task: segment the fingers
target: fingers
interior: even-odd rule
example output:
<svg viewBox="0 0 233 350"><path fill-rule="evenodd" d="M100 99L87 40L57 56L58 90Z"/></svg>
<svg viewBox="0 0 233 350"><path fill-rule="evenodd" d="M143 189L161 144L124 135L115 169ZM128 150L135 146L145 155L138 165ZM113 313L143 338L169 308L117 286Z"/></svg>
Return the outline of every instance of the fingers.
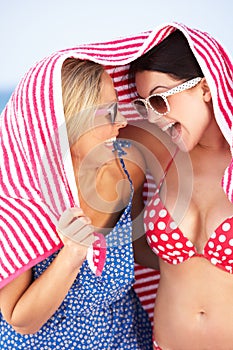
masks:
<svg viewBox="0 0 233 350"><path fill-rule="evenodd" d="M75 242L87 245L89 245L88 242L90 242L90 244L94 241L94 237L92 240L89 236L93 235L93 231L94 231L93 227L91 225L85 224L83 223L82 219L78 218L72 223L72 224L62 230L62 235L70 239Z"/></svg>
<svg viewBox="0 0 233 350"><path fill-rule="evenodd" d="M83 217L85 223L90 224L91 222L89 218L85 216L82 210L82 209L75 207L71 208L69 208L64 211L59 220L58 225L57 224L58 229L62 230L62 229L67 227L72 221L78 217Z"/></svg>
<svg viewBox="0 0 233 350"><path fill-rule="evenodd" d="M61 233L67 237L71 237L76 235L79 234L79 241L83 240L85 237L93 232L93 227L82 217L77 217L79 218L75 218L71 223L70 222L67 226L62 228L63 229L58 228L58 229L63 232Z"/></svg>
<svg viewBox="0 0 233 350"><path fill-rule="evenodd" d="M90 246L94 241L94 234L93 236L94 229L89 218L84 215L83 211L79 208L70 208L66 210L61 216L58 223L57 228L58 233L76 243L78 243L86 246Z"/></svg>
<svg viewBox="0 0 233 350"><path fill-rule="evenodd" d="M89 247L89 246L93 245L93 244L95 241L95 237L92 231L92 234L88 236L83 240L80 242L82 244Z"/></svg>

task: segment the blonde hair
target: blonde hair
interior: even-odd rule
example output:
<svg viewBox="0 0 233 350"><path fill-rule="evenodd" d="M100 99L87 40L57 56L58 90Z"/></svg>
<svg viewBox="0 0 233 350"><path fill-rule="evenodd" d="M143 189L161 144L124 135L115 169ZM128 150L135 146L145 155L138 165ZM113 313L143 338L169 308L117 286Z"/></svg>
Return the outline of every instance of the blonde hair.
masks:
<svg viewBox="0 0 233 350"><path fill-rule="evenodd" d="M67 130L70 146L86 131L91 127L91 123L93 119L93 107L98 104L100 89L101 77L105 69L99 64L91 61L69 58L64 61L62 68L62 88L64 112L66 120Z"/></svg>

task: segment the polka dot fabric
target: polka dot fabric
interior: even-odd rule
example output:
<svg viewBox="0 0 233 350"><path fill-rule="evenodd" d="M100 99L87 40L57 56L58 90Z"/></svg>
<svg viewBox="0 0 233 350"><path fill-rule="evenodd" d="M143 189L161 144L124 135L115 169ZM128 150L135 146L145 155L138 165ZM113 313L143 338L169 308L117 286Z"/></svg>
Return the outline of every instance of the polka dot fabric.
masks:
<svg viewBox="0 0 233 350"><path fill-rule="evenodd" d="M17 333L5 321L0 314L0 323L1 331L0 346L1 350L73 350L77 349L84 350L102 350L106 349L113 350L152 350L152 330L147 312L143 309L137 295L132 287L134 283L134 262L132 242L131 202L132 194L128 205L114 228L106 237L106 259L101 276L96 276L91 269L86 259L82 266L80 272L59 309L37 333L30 335L21 335ZM34 278L38 278L53 260L57 253L33 267ZM131 183L131 193L133 191Z"/></svg>
<svg viewBox="0 0 233 350"><path fill-rule="evenodd" d="M209 260L214 265L230 273L233 273L233 217L227 218L224 222L220 224L210 237L203 250L202 254L199 255L193 243L186 238L176 224L164 206L159 196L159 187L154 196L147 207L144 219L146 233L148 242L152 250L163 260L171 264L178 264L191 258L192 257L203 257Z"/></svg>

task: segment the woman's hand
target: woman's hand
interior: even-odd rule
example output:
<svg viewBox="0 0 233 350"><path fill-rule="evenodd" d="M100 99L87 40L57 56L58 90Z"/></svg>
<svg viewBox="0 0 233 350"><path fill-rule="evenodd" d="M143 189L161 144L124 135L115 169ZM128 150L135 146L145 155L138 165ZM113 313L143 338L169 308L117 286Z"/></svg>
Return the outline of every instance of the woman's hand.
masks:
<svg viewBox="0 0 233 350"><path fill-rule="evenodd" d="M58 233L64 245L56 257L48 267L38 278L34 280L31 269L25 272L1 289L0 297L1 311L7 322L12 325L15 330L21 334L25 334L37 332L41 327L51 317L61 304L68 292L79 272L83 262L87 255L88 247L93 244L94 238L93 230L90 219L86 217L81 209L77 208L69 208L61 216L57 228ZM32 311L32 304L33 306L33 314Z"/></svg>
<svg viewBox="0 0 233 350"><path fill-rule="evenodd" d="M93 243L95 239L93 232L94 230L93 226L91 225L91 221L84 213L81 208L73 207L65 210L61 216L58 222L57 228L57 232L64 245L63 249L65 248L69 250L69 254L74 254L73 262L78 261L79 264L85 260L87 256L88 249Z"/></svg>
<svg viewBox="0 0 233 350"><path fill-rule="evenodd" d="M57 232L64 245L69 246L74 246L74 244L77 246L82 246L86 251L88 247L92 245L95 239L93 234L94 230L93 226L91 225L91 221L88 217L84 215L82 209L75 207L68 209L64 211L59 220L57 227Z"/></svg>
<svg viewBox="0 0 233 350"><path fill-rule="evenodd" d="M106 256L106 244L104 236L102 234L95 232L90 219L83 213L82 209L74 207L75 208L70 208L64 211L59 220L57 227L57 231L60 238L64 244L65 248L71 249L79 258L83 259L87 258L90 267L93 272L98 276L100 276L104 267L105 260Z"/></svg>

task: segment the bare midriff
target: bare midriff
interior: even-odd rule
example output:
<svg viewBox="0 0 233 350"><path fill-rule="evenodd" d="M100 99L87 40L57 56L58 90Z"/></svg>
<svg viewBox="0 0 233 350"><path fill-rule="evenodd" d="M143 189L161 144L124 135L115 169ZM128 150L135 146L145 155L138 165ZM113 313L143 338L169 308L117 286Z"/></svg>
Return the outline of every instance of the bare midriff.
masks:
<svg viewBox="0 0 233 350"><path fill-rule="evenodd" d="M233 349L233 276L213 265L206 258L195 257L187 261L178 265L170 265L161 260L161 277L158 292L156 298L154 317L154 338L162 350L229 350Z"/></svg>

